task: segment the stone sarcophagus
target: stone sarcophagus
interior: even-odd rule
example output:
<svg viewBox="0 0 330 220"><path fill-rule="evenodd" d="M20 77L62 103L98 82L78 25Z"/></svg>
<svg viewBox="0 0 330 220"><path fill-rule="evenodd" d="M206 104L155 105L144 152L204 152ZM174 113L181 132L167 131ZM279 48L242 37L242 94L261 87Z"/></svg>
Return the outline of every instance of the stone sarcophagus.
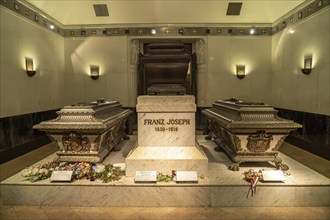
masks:
<svg viewBox="0 0 330 220"><path fill-rule="evenodd" d="M121 104L117 101L104 101L103 99L88 103L81 103L69 106L66 106L57 112L58 116L56 119L45 121L32 127L45 132L57 146L60 150L56 153L61 161L70 161L101 162L107 155L119 142L123 138L127 137L124 131L126 127L126 122L130 114L134 113L130 110L121 108Z"/></svg>
<svg viewBox="0 0 330 220"><path fill-rule="evenodd" d="M244 102L234 98L223 101L217 101L213 103L213 107L202 111L202 113L207 117L208 121L209 136L227 153L234 163L228 167L229 169L237 171L241 162L262 162L267 161L274 162L277 169L288 170L288 166L284 164L278 156L278 150L288 133L302 126L292 121L281 118L277 115L277 110L270 106L260 103Z"/></svg>

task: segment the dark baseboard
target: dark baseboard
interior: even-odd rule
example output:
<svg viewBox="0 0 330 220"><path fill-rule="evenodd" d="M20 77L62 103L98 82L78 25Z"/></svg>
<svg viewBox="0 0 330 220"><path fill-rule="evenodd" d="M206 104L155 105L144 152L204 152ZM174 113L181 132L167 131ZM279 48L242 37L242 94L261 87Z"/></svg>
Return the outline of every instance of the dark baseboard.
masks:
<svg viewBox="0 0 330 220"><path fill-rule="evenodd" d="M298 136L290 135L285 139L285 143L286 142L314 154L325 159L330 160L330 149L326 147L322 146L320 146L316 143L305 139L299 138Z"/></svg>
<svg viewBox="0 0 330 220"><path fill-rule="evenodd" d="M11 160L27 153L31 151L41 147L47 144L51 143L51 141L48 136L44 135L43 135L36 138L29 142L16 146L12 148L7 149L1 152L0 157L0 164L2 164Z"/></svg>

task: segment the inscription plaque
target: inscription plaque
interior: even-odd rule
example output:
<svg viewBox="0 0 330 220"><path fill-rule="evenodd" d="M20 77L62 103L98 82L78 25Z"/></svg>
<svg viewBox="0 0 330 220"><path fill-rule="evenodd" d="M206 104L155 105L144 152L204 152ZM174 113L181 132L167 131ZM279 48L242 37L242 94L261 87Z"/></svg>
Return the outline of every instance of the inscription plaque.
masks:
<svg viewBox="0 0 330 220"><path fill-rule="evenodd" d="M264 170L262 171L263 181L268 182L266 181L273 182L283 182L285 181L284 177L283 172L282 170L270 170L264 171Z"/></svg>
<svg viewBox="0 0 330 220"><path fill-rule="evenodd" d="M72 180L72 175L73 171L53 171L51 176L50 179L51 182L71 182Z"/></svg>
<svg viewBox="0 0 330 220"><path fill-rule="evenodd" d="M198 178L197 171L176 171L176 183L198 183Z"/></svg>
<svg viewBox="0 0 330 220"><path fill-rule="evenodd" d="M135 183L156 183L157 181L157 175L156 171L136 171L135 179Z"/></svg>

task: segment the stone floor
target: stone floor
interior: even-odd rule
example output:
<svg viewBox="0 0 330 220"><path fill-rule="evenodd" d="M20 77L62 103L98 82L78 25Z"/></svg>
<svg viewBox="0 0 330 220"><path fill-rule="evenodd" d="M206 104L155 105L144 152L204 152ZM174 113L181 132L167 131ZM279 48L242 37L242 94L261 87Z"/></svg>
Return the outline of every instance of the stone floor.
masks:
<svg viewBox="0 0 330 220"><path fill-rule="evenodd" d="M162 207L158 208L142 207L64 207L44 206L40 207L32 206L2 206L0 220L29 219L35 220L40 219L46 220L49 219L63 220L61 219L86 219L90 220L95 219L164 219L178 219L182 220L187 219L239 219L237 220L246 219L300 219L330 219L329 207L265 207L253 208L249 207L239 208L232 207L212 208L192 208Z"/></svg>
<svg viewBox="0 0 330 220"><path fill-rule="evenodd" d="M330 219L330 207L220 207L216 208L194 207L86 207L42 206L3 206L1 201L0 210L0 220L21 219ZM4 164L0 166L1 181L16 173L28 165L30 165L51 154L55 151L52 145L47 145L43 147ZM329 178L330 169L329 162L291 145L284 143L280 149L283 153L300 162Z"/></svg>

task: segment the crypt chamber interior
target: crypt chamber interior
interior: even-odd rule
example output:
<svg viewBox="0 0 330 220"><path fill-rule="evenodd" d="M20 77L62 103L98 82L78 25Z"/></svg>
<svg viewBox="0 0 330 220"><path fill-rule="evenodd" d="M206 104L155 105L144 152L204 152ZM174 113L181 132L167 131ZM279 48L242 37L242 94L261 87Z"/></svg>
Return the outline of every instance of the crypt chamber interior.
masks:
<svg viewBox="0 0 330 220"><path fill-rule="evenodd" d="M51 2L32 0L0 0L1 47L0 66L0 129L1 207L5 212L4 219L19 219L16 209L16 217L10 218L11 206L140 207L251 207L307 207L322 208L320 212L314 210L319 219L329 219L330 194L330 89L329 0L261 1L137 1L85 1L79 5L74 1L55 1ZM73 155L63 153L67 147L64 142L75 135L79 138L76 126L66 124L75 113L90 117L90 121L101 119L106 121L106 112L112 120L104 127L115 126L116 134L96 133L83 128L89 138L100 135L100 148L110 144L111 148L100 151L98 155L82 157L95 162L132 164L133 169L126 167L126 178L112 184L92 183L86 180L81 183L53 183L47 185L44 179L40 184L20 183L21 170L34 164L51 160L60 147L59 158L68 158ZM243 181L242 172L250 168L283 169L282 163L274 158L275 167L260 159L240 162L231 170L231 163L242 155L219 146L228 144L228 137L232 138L234 144L244 144L251 136L242 138L245 131L232 129L227 123L225 128L216 127L226 118L229 124L242 119L242 127L258 116L247 116L253 107L272 112L274 118L283 124L285 120L295 123L265 133L257 129L258 137L279 141L273 149L278 148L280 156L289 167L285 183L258 183L258 192L252 197L246 195L250 185ZM133 153L139 150L145 155L151 154L150 147L136 146L142 143L149 146L149 139L155 141L150 145L171 145L171 135L178 127L161 127L163 118L169 124L179 126L191 126L172 140L188 143L197 156L189 158L191 165L183 167L206 174L198 177L198 183L136 183L131 178L145 166L158 167L154 162L138 164ZM107 191L100 202L96 197L89 198L81 193L90 186L94 195ZM79 201L68 205L63 198L68 192ZM62 126L66 136L57 137L56 126ZM31 195L41 187L48 187L39 197ZM124 198L108 199L109 194ZM162 166L174 168L166 162L161 162ZM81 116L78 120L82 124L87 121ZM162 201L157 197L172 195ZM91 152L96 144L90 140ZM262 201L258 200L258 196L269 197ZM105 139L109 136L116 140L110 142ZM74 192L72 186L82 187ZM59 125L51 125L55 118ZM152 132L148 130L150 126L156 126ZM161 136L158 129L165 129ZM257 149L256 157L262 155ZM179 150L172 154L180 155ZM184 7L190 10L178 10ZM218 219L212 216L208 219Z"/></svg>

